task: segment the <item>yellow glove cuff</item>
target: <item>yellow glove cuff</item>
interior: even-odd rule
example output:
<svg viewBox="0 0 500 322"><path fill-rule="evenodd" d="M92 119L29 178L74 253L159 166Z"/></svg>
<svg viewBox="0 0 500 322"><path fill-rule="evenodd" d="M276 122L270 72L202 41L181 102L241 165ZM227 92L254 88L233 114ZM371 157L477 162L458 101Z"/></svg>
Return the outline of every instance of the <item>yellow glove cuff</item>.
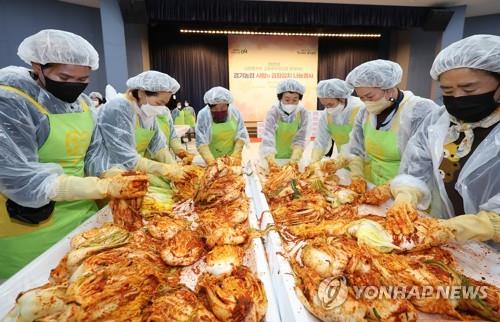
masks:
<svg viewBox="0 0 500 322"><path fill-rule="evenodd" d="M170 148L163 148L155 153L152 157L154 160L159 162L169 164L174 163L176 162L169 149Z"/></svg>
<svg viewBox="0 0 500 322"><path fill-rule="evenodd" d="M311 156L311 161L309 162L314 163L319 161L323 158L324 154L325 154L323 149L317 148L313 148Z"/></svg>
<svg viewBox="0 0 500 322"><path fill-rule="evenodd" d="M56 186L51 196L51 200L56 201L94 200L106 198L109 184L108 179L100 179L96 177L81 177L62 175L57 178Z"/></svg>
<svg viewBox="0 0 500 322"><path fill-rule="evenodd" d="M349 167L351 175L351 177L363 177L364 175L364 170L363 172L364 166L364 159L358 156L353 156L351 160L349 162Z"/></svg>
<svg viewBox="0 0 500 322"><path fill-rule="evenodd" d="M245 144L245 141L238 139L235 143L233 153L233 155L241 153Z"/></svg>
<svg viewBox="0 0 500 322"><path fill-rule="evenodd" d="M159 176L165 176L165 173L169 171L167 170L166 169L167 165L163 163L158 162L145 158L140 158L135 168L135 170Z"/></svg>
<svg viewBox="0 0 500 322"><path fill-rule="evenodd" d="M301 158L304 150L303 147L299 146L293 146L292 148L292 152L290 160L294 162L298 162Z"/></svg>
<svg viewBox="0 0 500 322"><path fill-rule="evenodd" d="M493 212L481 211L478 216L487 216L492 225L494 232L493 236L491 239L497 242L500 242L500 215Z"/></svg>
<svg viewBox="0 0 500 322"><path fill-rule="evenodd" d="M440 221L442 225L450 229L453 233L457 241L461 242L469 240L486 241L491 239L498 241L500 228L498 215L492 212L482 211L475 215L467 214Z"/></svg>
<svg viewBox="0 0 500 322"><path fill-rule="evenodd" d="M212 154L207 144L203 145L198 146L198 150L201 156L204 160L207 165L209 165L215 162L215 159Z"/></svg>
<svg viewBox="0 0 500 322"><path fill-rule="evenodd" d="M182 144L179 138L174 138L176 139L172 139L170 143L170 147L176 155L182 150L185 150L185 148Z"/></svg>

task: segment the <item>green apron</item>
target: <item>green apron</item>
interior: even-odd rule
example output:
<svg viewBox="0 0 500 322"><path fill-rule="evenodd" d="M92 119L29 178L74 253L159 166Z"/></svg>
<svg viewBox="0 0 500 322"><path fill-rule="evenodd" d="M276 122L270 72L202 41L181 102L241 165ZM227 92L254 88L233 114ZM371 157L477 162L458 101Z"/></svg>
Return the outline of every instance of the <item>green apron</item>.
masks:
<svg viewBox="0 0 500 322"><path fill-rule="evenodd" d="M0 278L8 278L31 261L68 234L97 211L97 207L94 201L88 200L65 202L57 202L53 212L49 218L40 224L27 224L10 218L5 205L7 198L0 194ZM49 114L46 108L25 93L17 89L1 85L2 89L15 93L23 97L49 118L50 130L47 140L38 151L38 158L40 163L57 163L61 165L65 175L84 177L84 160L86 152L90 144L94 125L92 115L83 99L80 103L84 112L79 113Z"/></svg>
<svg viewBox="0 0 500 322"><path fill-rule="evenodd" d="M183 110L180 110L174 121L174 124L177 125L188 125L192 128L196 127L195 126L195 119L193 114L185 109L181 109Z"/></svg>
<svg viewBox="0 0 500 322"><path fill-rule="evenodd" d="M185 115L185 119L186 125L188 125L192 128L196 127L195 126L195 115L189 111L186 111Z"/></svg>
<svg viewBox="0 0 500 322"><path fill-rule="evenodd" d="M353 108L349 119L349 123L344 125L335 124L333 120L333 116L328 115L328 122L327 127L333 141L335 141L337 147L337 151L340 152L341 146L349 142L349 136L353 126L354 120L360 108Z"/></svg>
<svg viewBox="0 0 500 322"><path fill-rule="evenodd" d="M183 110L179 110L179 112L177 116L175 117L174 122L175 125L184 125L185 123L185 111Z"/></svg>
<svg viewBox="0 0 500 322"><path fill-rule="evenodd" d="M287 123L281 120L281 117L278 121L278 125L276 129L275 135L276 145L276 153L275 158L280 159L290 159L292 152L292 143L299 128L301 120L301 116L300 111L291 123Z"/></svg>
<svg viewBox="0 0 500 322"><path fill-rule="evenodd" d="M237 132L237 120L233 117L225 122L221 123L217 123L213 122L211 129L211 142L209 143L209 147L212 154L215 158L231 155L234 150L235 140Z"/></svg>
<svg viewBox="0 0 500 322"><path fill-rule="evenodd" d="M150 129L146 129L141 127L139 121L139 117L140 116L136 115L136 122L135 135L136 149L140 156L144 157L147 149L155 133L154 130Z"/></svg>
<svg viewBox="0 0 500 322"><path fill-rule="evenodd" d="M156 118L160 129L164 134L166 138L167 144L168 145L170 145L170 126L166 115L161 115Z"/></svg>
<svg viewBox="0 0 500 322"><path fill-rule="evenodd" d="M400 119L400 115L405 106L408 98L406 96L401 103L392 122L391 127L388 131L378 130L372 127L368 116L363 127L365 148L368 158L368 162L365 167L365 176L367 180L377 185L383 184L392 179L398 174L401 158L401 154L399 150L398 139L398 135Z"/></svg>

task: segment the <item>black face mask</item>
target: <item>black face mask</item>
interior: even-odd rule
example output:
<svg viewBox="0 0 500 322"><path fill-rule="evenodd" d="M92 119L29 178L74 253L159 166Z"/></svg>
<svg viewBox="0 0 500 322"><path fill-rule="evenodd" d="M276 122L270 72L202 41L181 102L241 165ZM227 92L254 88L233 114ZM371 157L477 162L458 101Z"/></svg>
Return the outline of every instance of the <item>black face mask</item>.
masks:
<svg viewBox="0 0 500 322"><path fill-rule="evenodd" d="M67 82L55 81L44 75L45 85L45 89L53 95L63 101L69 103L73 103L85 89L88 85L88 83L71 82Z"/></svg>
<svg viewBox="0 0 500 322"><path fill-rule="evenodd" d="M499 104L494 99L494 95L496 90L482 94L458 97L448 96L443 96L443 102L449 114L462 121L468 123L472 123L480 121L492 113L496 109Z"/></svg>

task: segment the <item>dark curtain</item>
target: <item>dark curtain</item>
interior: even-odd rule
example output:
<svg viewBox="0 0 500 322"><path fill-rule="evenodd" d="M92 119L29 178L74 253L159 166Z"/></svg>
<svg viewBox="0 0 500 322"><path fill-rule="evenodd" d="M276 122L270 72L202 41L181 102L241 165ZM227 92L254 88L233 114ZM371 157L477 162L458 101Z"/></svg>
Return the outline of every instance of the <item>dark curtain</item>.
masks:
<svg viewBox="0 0 500 322"><path fill-rule="evenodd" d="M180 83L181 87L175 97L179 100L183 100L187 99L197 111L204 107L203 98L204 93L212 87L219 86L228 87L228 71L227 36L220 36L192 35L180 34L173 30L160 26L158 26L150 29L151 68L168 74L173 77Z"/></svg>
<svg viewBox="0 0 500 322"><path fill-rule="evenodd" d="M146 0L146 9L148 17L151 23L172 22L185 23L189 25L203 23L209 26L233 26L244 25L267 26L293 26L308 27L313 26L317 28L334 26L339 27L361 26L395 28L406 28L422 26L428 13L433 8L396 6L377 6L313 3L262 1L212 0Z"/></svg>
<svg viewBox="0 0 500 322"><path fill-rule="evenodd" d="M355 40L342 39L320 38L318 45L318 79L321 80L333 78L337 78L344 79L351 70L358 65L364 62L379 58L386 58L381 56L380 53L381 40L353 39Z"/></svg>

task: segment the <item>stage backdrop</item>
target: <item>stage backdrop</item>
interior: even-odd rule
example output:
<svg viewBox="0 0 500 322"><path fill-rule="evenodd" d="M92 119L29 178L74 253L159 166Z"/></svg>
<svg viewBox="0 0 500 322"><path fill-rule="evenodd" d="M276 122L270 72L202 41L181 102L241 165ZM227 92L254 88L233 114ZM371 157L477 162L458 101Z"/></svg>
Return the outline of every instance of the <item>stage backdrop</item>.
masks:
<svg viewBox="0 0 500 322"><path fill-rule="evenodd" d="M318 37L249 36L228 36L229 87L235 98L235 104L243 114L243 118L247 122L263 121L267 112L273 104L277 102L276 87L279 81L288 78L293 78L305 85L306 89L302 103L310 110L316 110L316 93L318 62Z"/></svg>

